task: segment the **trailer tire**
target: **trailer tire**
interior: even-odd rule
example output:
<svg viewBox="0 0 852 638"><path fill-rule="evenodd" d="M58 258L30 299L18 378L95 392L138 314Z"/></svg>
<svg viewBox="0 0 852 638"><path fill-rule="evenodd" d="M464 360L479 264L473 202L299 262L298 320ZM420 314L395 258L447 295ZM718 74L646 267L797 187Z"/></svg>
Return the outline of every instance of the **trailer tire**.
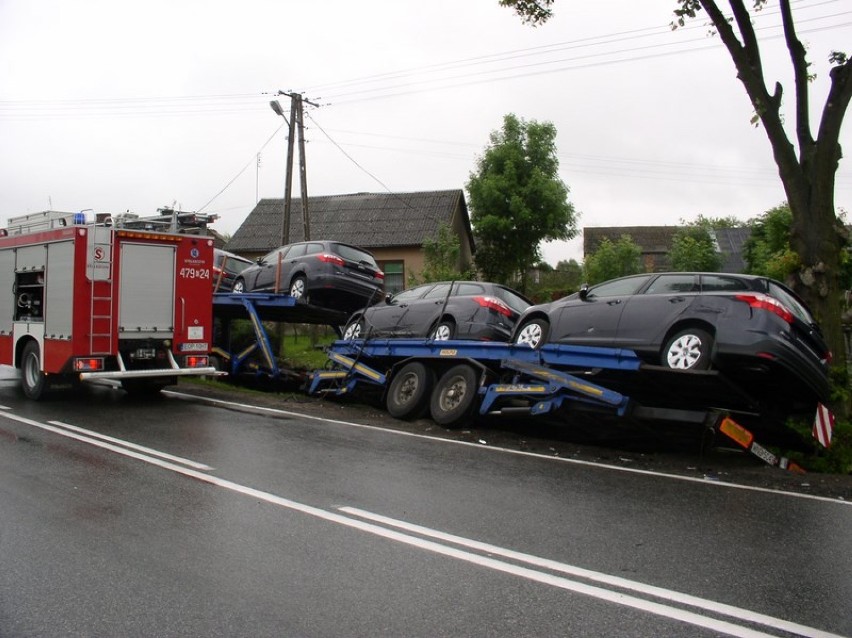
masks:
<svg viewBox="0 0 852 638"><path fill-rule="evenodd" d="M710 368L711 353L714 342L713 338L706 330L691 328L679 332L666 342L662 355L662 365L669 368L679 370L706 370Z"/></svg>
<svg viewBox="0 0 852 638"><path fill-rule="evenodd" d="M30 341L24 348L22 355L21 366L21 379L22 389L26 397L35 400L39 400L44 397L49 388L49 381L47 377L41 369L40 350L38 343L34 341Z"/></svg>
<svg viewBox="0 0 852 638"><path fill-rule="evenodd" d="M435 382L435 372L422 363L418 362L410 362L401 368L394 374L387 392L386 407L389 414L395 418L402 419L411 419L420 417L424 412L432 392Z"/></svg>
<svg viewBox="0 0 852 638"><path fill-rule="evenodd" d="M515 334L515 345L526 345L534 349L540 349L547 341L550 330L550 324L546 319L540 318L534 318L527 321L519 328Z"/></svg>
<svg viewBox="0 0 852 638"><path fill-rule="evenodd" d="M468 364L459 364L449 369L441 376L432 393L430 403L430 413L433 420L438 424L451 428L462 424L468 415L476 399L478 376L476 370Z"/></svg>

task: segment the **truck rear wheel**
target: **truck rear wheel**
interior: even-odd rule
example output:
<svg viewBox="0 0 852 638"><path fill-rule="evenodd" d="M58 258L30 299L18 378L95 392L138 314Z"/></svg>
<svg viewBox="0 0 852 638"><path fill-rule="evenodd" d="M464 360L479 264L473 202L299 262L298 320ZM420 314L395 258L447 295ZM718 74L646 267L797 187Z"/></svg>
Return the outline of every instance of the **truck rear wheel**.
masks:
<svg viewBox="0 0 852 638"><path fill-rule="evenodd" d="M431 396L430 407L431 417L437 424L452 427L461 425L468 415L476 399L478 376L473 367L467 364L459 364L449 369L439 380Z"/></svg>
<svg viewBox="0 0 852 638"><path fill-rule="evenodd" d="M409 362L394 374L387 393L386 402L387 411L392 416L399 419L417 418L423 413L435 382L435 373L421 362Z"/></svg>
<svg viewBox="0 0 852 638"><path fill-rule="evenodd" d="M27 397L34 400L41 400L49 388L49 381L41 368L40 355L40 349L38 343L31 341L24 347L22 355L21 372L22 390Z"/></svg>

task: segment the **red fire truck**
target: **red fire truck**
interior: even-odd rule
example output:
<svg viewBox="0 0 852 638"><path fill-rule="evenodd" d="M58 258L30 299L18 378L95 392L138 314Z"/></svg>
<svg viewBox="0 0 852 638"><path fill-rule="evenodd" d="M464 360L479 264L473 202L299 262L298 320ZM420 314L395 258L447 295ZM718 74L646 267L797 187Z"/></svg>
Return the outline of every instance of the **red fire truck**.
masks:
<svg viewBox="0 0 852 638"><path fill-rule="evenodd" d="M209 236L183 233L154 224L122 224L109 216L50 211L11 218L6 229L0 229L0 363L20 368L23 392L32 399L41 399L52 384L101 379L117 379L129 393L153 393L176 381L179 376L216 374L208 359L212 338L212 287L213 241Z"/></svg>

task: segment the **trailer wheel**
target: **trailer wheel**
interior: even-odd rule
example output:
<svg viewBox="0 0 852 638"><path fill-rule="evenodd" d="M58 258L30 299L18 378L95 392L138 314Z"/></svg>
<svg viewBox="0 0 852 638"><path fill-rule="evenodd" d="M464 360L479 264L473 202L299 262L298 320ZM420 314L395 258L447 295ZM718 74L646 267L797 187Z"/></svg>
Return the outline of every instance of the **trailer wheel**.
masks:
<svg viewBox="0 0 852 638"><path fill-rule="evenodd" d="M467 364L459 364L449 369L439 380L431 396L430 407L431 418L438 424L449 427L453 427L462 423L468 415L474 403L476 397L478 376L473 367Z"/></svg>
<svg viewBox="0 0 852 638"><path fill-rule="evenodd" d="M662 365L673 369L684 370L706 370L710 368L710 356L714 341L712 336L704 330L693 328L681 331L673 336L667 343L663 351Z"/></svg>
<svg viewBox="0 0 852 638"><path fill-rule="evenodd" d="M21 370L22 389L26 397L35 400L41 400L49 388L49 382L45 374L41 369L39 344L31 340L24 348L22 355Z"/></svg>
<svg viewBox="0 0 852 638"><path fill-rule="evenodd" d="M546 342L549 335L550 325L546 319L540 318L534 318L524 323L516 333L515 342L518 345L526 345L534 349L538 349Z"/></svg>
<svg viewBox="0 0 852 638"><path fill-rule="evenodd" d="M416 418L421 416L432 391L435 381L435 373L421 362L410 362L395 373L389 387L386 399L386 407L389 414L394 417L400 419Z"/></svg>
<svg viewBox="0 0 852 638"><path fill-rule="evenodd" d="M452 339L455 334L455 324L450 318L439 322L431 333L431 339L438 341L443 341Z"/></svg>

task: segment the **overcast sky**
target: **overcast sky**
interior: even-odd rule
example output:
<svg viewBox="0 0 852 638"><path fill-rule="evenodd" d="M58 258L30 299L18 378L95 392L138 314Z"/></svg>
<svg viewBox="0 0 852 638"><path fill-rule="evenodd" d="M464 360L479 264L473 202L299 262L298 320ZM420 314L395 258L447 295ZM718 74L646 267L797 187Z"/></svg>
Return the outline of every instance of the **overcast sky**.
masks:
<svg viewBox="0 0 852 638"><path fill-rule="evenodd" d="M492 131L500 128L507 113L556 125L560 174L580 215L578 226L673 225L702 215L753 218L785 200L764 131L748 124L753 112L728 55L702 19L674 32L668 28L676 0L557 0L554 19L540 28L528 27L495 0L149 0L131 3L120 0L0 0L0 225L13 216L42 210L132 212L148 215L167 205L220 214L216 229L233 234L260 197L283 197L287 139L283 120L268 107L278 90L297 91L321 106L306 111L307 177L309 195L463 189ZM852 54L852 7L849 0L794 0L794 11L817 78L812 87L814 128L828 88L828 54L838 48ZM793 89L775 1L756 18L769 82L782 81L790 104ZM847 154L838 174L836 205L852 213L852 125L847 120L841 139ZM543 247L547 262L582 257L580 239Z"/></svg>

